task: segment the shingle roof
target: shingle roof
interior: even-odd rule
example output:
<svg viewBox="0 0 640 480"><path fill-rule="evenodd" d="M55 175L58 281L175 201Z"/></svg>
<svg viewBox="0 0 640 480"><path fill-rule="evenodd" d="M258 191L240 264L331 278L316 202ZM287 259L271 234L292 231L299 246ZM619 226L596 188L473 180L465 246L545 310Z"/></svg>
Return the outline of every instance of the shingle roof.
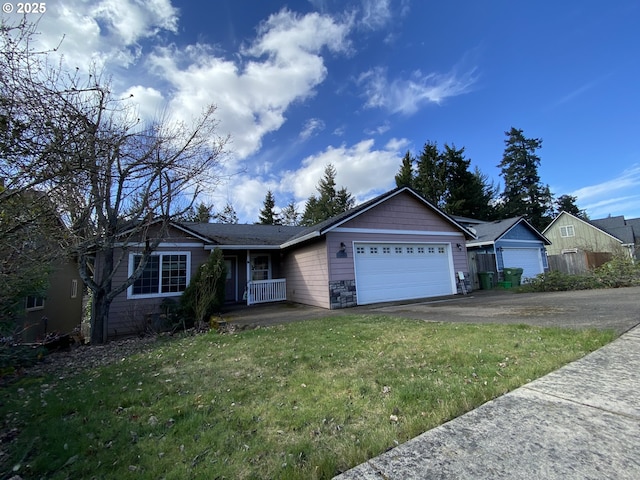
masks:
<svg viewBox="0 0 640 480"><path fill-rule="evenodd" d="M236 246L267 246L280 247L292 245L313 238L323 235L333 227L365 211L375 205L403 191L407 191L432 208L445 219L459 228L469 238L473 238L473 234L449 216L434 207L412 190L406 187L400 187L387 192L361 204L349 210L310 227L302 227L254 224L229 224L186 222L175 223L176 225L201 237L208 239L217 245Z"/></svg>
<svg viewBox="0 0 640 480"><path fill-rule="evenodd" d="M522 218L520 217L508 218L510 219L498 220L493 222L481 223L474 225L473 227L477 233L477 240L472 243L487 243L492 242L498 239L518 222Z"/></svg>
<svg viewBox="0 0 640 480"><path fill-rule="evenodd" d="M620 240L624 244L634 244L636 238L640 237L640 219L633 219L625 220L623 216L615 216L601 219L589 220L590 223Z"/></svg>
<svg viewBox="0 0 640 480"><path fill-rule="evenodd" d="M499 239L518 223L523 222L530 227L530 228L541 240L547 244L550 244L549 240L541 234L522 217L515 217L507 219L499 220L492 222L479 223L473 226L477 234L477 240L468 243L473 244L486 244L494 242Z"/></svg>
<svg viewBox="0 0 640 480"><path fill-rule="evenodd" d="M178 224L186 229L206 238L219 245L236 246L272 246L277 247L302 231L307 227L253 224L234 224L212 223L182 222Z"/></svg>

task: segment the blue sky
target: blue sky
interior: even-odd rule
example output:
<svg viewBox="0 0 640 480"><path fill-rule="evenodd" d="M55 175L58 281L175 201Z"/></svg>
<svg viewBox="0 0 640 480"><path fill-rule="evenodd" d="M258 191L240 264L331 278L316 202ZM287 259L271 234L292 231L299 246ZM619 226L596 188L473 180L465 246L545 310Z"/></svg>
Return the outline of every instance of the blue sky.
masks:
<svg viewBox="0 0 640 480"><path fill-rule="evenodd" d="M133 93L141 115L151 117L163 111L177 118L189 119L208 103L217 104L218 133L231 135L230 154L222 172L226 180L206 197L220 210L228 200L244 223L256 221L267 190L272 190L280 207L294 200L302 213L304 202L313 192L327 162L338 168L337 182L361 201L394 187L394 176L407 149L417 155L427 141L464 147L470 162L498 184L506 130L522 128L526 137L542 138L540 176L556 196L571 194L593 219L617 214L640 218L640 3L634 0L503 1L329 0L191 2L184 0L58 0L47 2L47 12L39 19L40 42L54 47L65 36L60 50L68 66L84 68L94 60L113 76L114 87L123 94Z"/></svg>

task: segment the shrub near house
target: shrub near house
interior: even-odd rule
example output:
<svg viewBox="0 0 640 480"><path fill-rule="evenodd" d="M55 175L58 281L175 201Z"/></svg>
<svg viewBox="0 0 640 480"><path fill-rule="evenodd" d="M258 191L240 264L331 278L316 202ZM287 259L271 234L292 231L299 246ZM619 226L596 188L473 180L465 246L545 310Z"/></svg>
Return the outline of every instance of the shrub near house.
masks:
<svg viewBox="0 0 640 480"><path fill-rule="evenodd" d="M224 302L225 298L225 290L226 268L224 258L221 250L216 248L212 252L207 261L197 269L196 273L180 298L180 315L185 326L191 326L195 323L206 322L213 314L217 313Z"/></svg>
<svg viewBox="0 0 640 480"><path fill-rule="evenodd" d="M580 290L600 288L614 288L636 286L640 286L640 263L635 263L628 255L619 256L599 267L583 274L572 275L556 271L546 273L539 275L523 287L523 291L559 291Z"/></svg>

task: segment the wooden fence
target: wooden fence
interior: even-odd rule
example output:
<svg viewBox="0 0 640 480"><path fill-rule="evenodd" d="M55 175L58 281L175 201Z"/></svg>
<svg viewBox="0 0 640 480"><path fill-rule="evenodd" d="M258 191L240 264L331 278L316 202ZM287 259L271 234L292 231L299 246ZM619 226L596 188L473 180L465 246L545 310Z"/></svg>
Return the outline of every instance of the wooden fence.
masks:
<svg viewBox="0 0 640 480"><path fill-rule="evenodd" d="M598 267L611 260L613 255L607 252L591 252L577 250L579 251L547 256L548 258L550 271L557 271L568 274L581 274Z"/></svg>
<svg viewBox="0 0 640 480"><path fill-rule="evenodd" d="M476 290L480 289L480 283L479 281L478 272L493 272L493 285L495 286L498 280L498 275L496 265L496 258L495 254L481 253L470 251L468 251L468 255L469 275L473 290Z"/></svg>

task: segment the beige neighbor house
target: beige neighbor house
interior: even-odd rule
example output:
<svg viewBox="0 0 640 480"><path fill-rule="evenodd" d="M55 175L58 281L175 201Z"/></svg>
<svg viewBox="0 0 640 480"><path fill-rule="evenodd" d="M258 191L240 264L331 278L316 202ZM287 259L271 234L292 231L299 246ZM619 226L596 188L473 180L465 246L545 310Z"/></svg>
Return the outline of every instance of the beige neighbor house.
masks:
<svg viewBox="0 0 640 480"><path fill-rule="evenodd" d="M465 241L476 237L471 232L406 186L387 192L344 213L311 227L298 227L246 224L174 223L139 279L112 302L107 330L108 337L133 333L141 328L151 315L158 313L165 298L178 299L190 281L191 276L215 247L222 250L227 267L226 302L253 304L286 300L331 309L382 302L451 295L462 291L464 279L469 277ZM128 261L114 282L122 280L133 271L141 252L130 248Z"/></svg>
<svg viewBox="0 0 640 480"><path fill-rule="evenodd" d="M559 261L563 264L578 265L573 269L580 271L598 266L615 255L623 254L637 259L640 251L640 219L625 220L623 216L619 216L593 220L585 220L566 212L561 212L546 228L542 233L553 243L546 248L551 262Z"/></svg>
<svg viewBox="0 0 640 480"><path fill-rule="evenodd" d="M79 275L77 266L75 262L66 260L59 260L52 264L48 280L49 286L44 296L30 296L25 299L25 312L21 319L21 324L18 330L21 341L26 342L40 342L48 335L69 334L81 325L83 308L83 284Z"/></svg>

